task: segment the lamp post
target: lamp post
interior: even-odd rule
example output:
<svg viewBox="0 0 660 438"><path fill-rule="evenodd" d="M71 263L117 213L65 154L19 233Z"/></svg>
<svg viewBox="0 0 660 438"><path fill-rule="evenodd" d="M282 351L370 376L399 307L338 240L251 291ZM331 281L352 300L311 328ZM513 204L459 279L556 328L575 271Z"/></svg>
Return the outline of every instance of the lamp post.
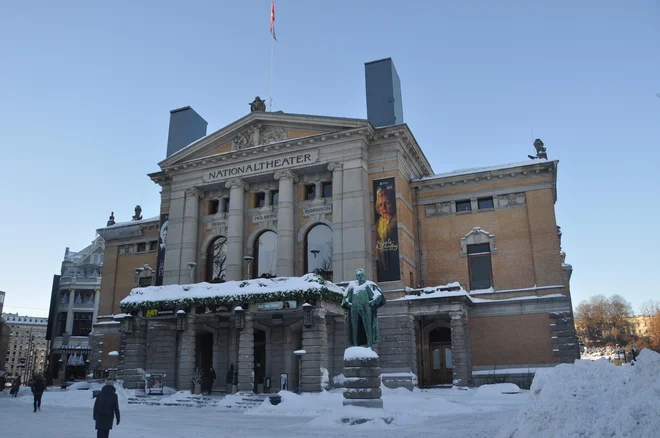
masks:
<svg viewBox="0 0 660 438"><path fill-rule="evenodd" d="M190 282L191 284L195 282L194 279L195 272L195 268L197 265L197 263L190 261L189 260L188 265L190 268Z"/></svg>
<svg viewBox="0 0 660 438"><path fill-rule="evenodd" d="M112 370L114 375L114 379L112 378L110 379L116 381L117 372L116 367L116 359L119 355L120 354L116 351L112 351L108 353L108 356L111 357L112 361Z"/></svg>
<svg viewBox="0 0 660 438"><path fill-rule="evenodd" d="M238 331L244 330L245 326L245 312L242 306L236 306L234 310L235 316L235 326Z"/></svg>
<svg viewBox="0 0 660 438"><path fill-rule="evenodd" d="M295 350L294 353L298 360L298 374L299 372L298 379L298 393L302 395L302 357L306 354L306 350Z"/></svg>
<svg viewBox="0 0 660 438"><path fill-rule="evenodd" d="M247 279L251 279L251 273L250 266L251 268L251 263L254 259L254 257L250 256L245 256L244 255L243 260L247 262Z"/></svg>

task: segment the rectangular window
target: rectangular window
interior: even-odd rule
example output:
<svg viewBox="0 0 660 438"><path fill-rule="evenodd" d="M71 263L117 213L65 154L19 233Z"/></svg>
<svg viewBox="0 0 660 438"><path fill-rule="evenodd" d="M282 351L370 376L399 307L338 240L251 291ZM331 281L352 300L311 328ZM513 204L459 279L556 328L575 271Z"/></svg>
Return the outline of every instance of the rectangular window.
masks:
<svg viewBox="0 0 660 438"><path fill-rule="evenodd" d="M316 188L315 184L310 184L305 186L305 200L311 200L315 199L316 195Z"/></svg>
<svg viewBox="0 0 660 438"><path fill-rule="evenodd" d="M91 331L92 325L92 313L87 312L83 313L79 312L75 312L74 317L72 333L73 336L88 336Z"/></svg>
<svg viewBox="0 0 660 438"><path fill-rule="evenodd" d="M224 199L223 197L224 208L224 212L227 213L229 212L229 197L225 197Z"/></svg>
<svg viewBox="0 0 660 438"><path fill-rule="evenodd" d="M468 260L470 280L470 289L472 290L489 289L492 285L492 272L491 263L490 244L484 244L468 245Z"/></svg>
<svg viewBox="0 0 660 438"><path fill-rule="evenodd" d="M257 208L263 207L265 204L266 195L265 192L259 192L254 194L254 207Z"/></svg>
<svg viewBox="0 0 660 438"><path fill-rule="evenodd" d="M219 210L220 202L219 200L213 200L209 201L209 214L213 215L217 214Z"/></svg>
<svg viewBox="0 0 660 438"><path fill-rule="evenodd" d="M149 242L149 251L156 251L157 249L157 241L153 241Z"/></svg>
<svg viewBox="0 0 660 438"><path fill-rule="evenodd" d="M492 209L494 208L494 204L492 196L487 198L484 198L478 199L478 208L479 210L488 209Z"/></svg>
<svg viewBox="0 0 660 438"><path fill-rule="evenodd" d="M272 200L271 205L278 205L279 201L279 191L277 190L271 192L272 196Z"/></svg>
<svg viewBox="0 0 660 438"><path fill-rule="evenodd" d="M323 197L326 198L332 197L332 182L326 182L322 184L322 189Z"/></svg>
<svg viewBox="0 0 660 438"><path fill-rule="evenodd" d="M62 336L66 329L66 325L67 313L60 313L58 316L56 334L57 332L57 336Z"/></svg>
<svg viewBox="0 0 660 438"><path fill-rule="evenodd" d="M137 252L146 252L146 243L144 242L142 243L138 243L137 246Z"/></svg>
<svg viewBox="0 0 660 438"><path fill-rule="evenodd" d="M463 200L461 201L456 201L456 212L464 212L471 211L471 201L469 200Z"/></svg>

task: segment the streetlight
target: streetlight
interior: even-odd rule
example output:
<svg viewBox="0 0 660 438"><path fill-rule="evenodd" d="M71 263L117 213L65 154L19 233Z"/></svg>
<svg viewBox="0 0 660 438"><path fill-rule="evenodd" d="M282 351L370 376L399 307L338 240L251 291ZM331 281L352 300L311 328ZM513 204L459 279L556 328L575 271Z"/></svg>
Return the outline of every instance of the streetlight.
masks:
<svg viewBox="0 0 660 438"><path fill-rule="evenodd" d="M191 284L195 282L194 281L195 268L197 265L197 263L195 262L190 261L187 263L190 268L190 282Z"/></svg>
<svg viewBox="0 0 660 438"><path fill-rule="evenodd" d="M309 251L314 255L314 259L316 259L317 254L321 253L320 252L320 250L316 249L312 250Z"/></svg>
<svg viewBox="0 0 660 438"><path fill-rule="evenodd" d="M116 359L119 355L120 354L116 351L112 351L108 353L108 356L112 358L113 369L114 375L114 379L116 382Z"/></svg>
<svg viewBox="0 0 660 438"><path fill-rule="evenodd" d="M251 263L254 259L254 257L250 256L245 256L244 255L243 260L247 262L247 279L250 279L251 277L251 273L250 266L251 268Z"/></svg>

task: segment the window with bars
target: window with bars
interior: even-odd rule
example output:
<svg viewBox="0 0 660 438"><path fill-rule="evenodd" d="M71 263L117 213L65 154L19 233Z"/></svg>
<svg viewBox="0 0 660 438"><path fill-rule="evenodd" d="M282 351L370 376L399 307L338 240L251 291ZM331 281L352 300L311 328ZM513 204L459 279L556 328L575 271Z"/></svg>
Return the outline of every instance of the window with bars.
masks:
<svg viewBox="0 0 660 438"><path fill-rule="evenodd" d="M487 289L493 286L492 277L492 272L490 246L488 243L483 244L467 245L468 259L468 264L470 280L470 289L472 290Z"/></svg>

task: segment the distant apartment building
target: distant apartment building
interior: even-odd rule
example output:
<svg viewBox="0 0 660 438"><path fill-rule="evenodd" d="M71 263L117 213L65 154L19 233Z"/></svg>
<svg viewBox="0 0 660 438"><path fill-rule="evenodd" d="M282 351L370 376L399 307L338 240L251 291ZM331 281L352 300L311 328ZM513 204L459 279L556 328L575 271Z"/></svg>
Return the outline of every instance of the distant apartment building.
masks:
<svg viewBox="0 0 660 438"><path fill-rule="evenodd" d="M85 378L89 367L88 357L90 352L89 341L93 323L98 312L98 308L105 244L103 239L98 235L90 245L78 252L66 248L60 274L54 276L51 297L49 316L49 324L46 337L49 342L49 361L50 377L57 379Z"/></svg>
<svg viewBox="0 0 660 438"><path fill-rule="evenodd" d="M7 350L4 356L5 362L5 370L9 378L20 376L24 381L28 380L34 373L43 373L45 368L47 347L46 334L48 319L43 317L25 316L17 314L8 313L2 315L3 318L10 331Z"/></svg>

